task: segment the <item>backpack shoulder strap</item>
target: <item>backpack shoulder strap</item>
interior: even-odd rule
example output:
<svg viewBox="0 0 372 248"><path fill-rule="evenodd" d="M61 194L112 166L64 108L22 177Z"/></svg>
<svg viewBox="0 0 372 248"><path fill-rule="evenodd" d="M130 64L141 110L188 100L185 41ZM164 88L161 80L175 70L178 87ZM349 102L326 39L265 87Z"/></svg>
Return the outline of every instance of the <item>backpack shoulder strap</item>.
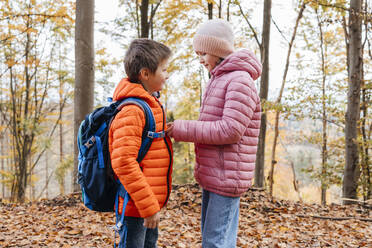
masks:
<svg viewBox="0 0 372 248"><path fill-rule="evenodd" d="M141 145L137 159L138 162L141 162L144 157L148 151L151 145L154 138L160 138L164 137L164 132L155 133L156 129L155 120L153 113L149 105L143 100L139 98L131 97L130 98L126 98L120 101L120 102L117 107L118 112L119 111L126 105L128 105L133 104L138 106L144 111L145 117L145 126L142 135L142 140Z"/></svg>

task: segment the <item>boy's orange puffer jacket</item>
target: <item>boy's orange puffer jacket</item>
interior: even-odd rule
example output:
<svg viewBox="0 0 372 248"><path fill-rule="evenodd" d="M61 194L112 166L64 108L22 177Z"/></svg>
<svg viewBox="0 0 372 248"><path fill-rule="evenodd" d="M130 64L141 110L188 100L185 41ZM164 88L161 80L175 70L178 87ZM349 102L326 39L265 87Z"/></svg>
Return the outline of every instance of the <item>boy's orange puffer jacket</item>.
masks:
<svg viewBox="0 0 372 248"><path fill-rule="evenodd" d="M145 124L145 116L143 110L139 107L135 105L126 105L122 109L116 116L111 124L109 134L109 145L112 167L115 173L131 197L125 212L125 216L139 217L144 218L154 215L157 212L167 203L171 191L172 157L172 148L170 138L158 138L154 139L149 150L139 165L136 160L141 143L142 132ZM156 126L156 133L166 129L166 123L164 110L160 102L146 91L141 84L130 83L125 77L116 88L114 93L113 100L118 100L125 97L137 97L146 101L150 106L155 118ZM119 200L119 213L122 213L122 199Z"/></svg>

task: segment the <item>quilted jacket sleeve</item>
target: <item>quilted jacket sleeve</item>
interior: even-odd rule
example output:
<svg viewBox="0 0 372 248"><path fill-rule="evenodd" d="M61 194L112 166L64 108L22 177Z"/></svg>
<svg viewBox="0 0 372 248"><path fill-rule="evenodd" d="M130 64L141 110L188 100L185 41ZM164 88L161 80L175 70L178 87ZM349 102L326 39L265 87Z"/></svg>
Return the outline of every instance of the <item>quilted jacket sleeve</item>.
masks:
<svg viewBox="0 0 372 248"><path fill-rule="evenodd" d="M132 105L127 105L117 115L111 125L112 137L112 146L111 155L112 167L115 173L129 194L140 214L142 218L151 216L161 210L158 201L148 183L136 159L140 148L142 132L145 124L145 119L143 111L138 106Z"/></svg>
<svg viewBox="0 0 372 248"><path fill-rule="evenodd" d="M183 141L214 145L231 144L236 143L240 140L251 121L253 114L259 103L255 97L255 93L252 88L253 83L250 78L248 83L247 78L239 77L230 82L227 88L223 112L221 120L215 121L176 120L174 123L174 127L173 136L176 141Z"/></svg>

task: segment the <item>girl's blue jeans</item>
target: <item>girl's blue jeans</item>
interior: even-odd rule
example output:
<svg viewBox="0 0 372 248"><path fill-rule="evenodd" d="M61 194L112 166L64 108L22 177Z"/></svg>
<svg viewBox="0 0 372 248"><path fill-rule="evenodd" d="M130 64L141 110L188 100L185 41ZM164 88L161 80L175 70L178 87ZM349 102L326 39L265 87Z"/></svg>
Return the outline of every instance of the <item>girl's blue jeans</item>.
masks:
<svg viewBox="0 0 372 248"><path fill-rule="evenodd" d="M124 220L126 224L128 229L127 234L126 246L124 247L124 241L123 234L124 236L123 228L119 231L120 237L119 248L155 248L157 247L158 232L158 228L152 229L147 228L143 226L144 220L143 218L129 217L126 216Z"/></svg>
<svg viewBox="0 0 372 248"><path fill-rule="evenodd" d="M203 189L202 206L201 226L202 234L202 248L232 248L236 247L237 234L239 221L239 215L240 197L227 197Z"/></svg>

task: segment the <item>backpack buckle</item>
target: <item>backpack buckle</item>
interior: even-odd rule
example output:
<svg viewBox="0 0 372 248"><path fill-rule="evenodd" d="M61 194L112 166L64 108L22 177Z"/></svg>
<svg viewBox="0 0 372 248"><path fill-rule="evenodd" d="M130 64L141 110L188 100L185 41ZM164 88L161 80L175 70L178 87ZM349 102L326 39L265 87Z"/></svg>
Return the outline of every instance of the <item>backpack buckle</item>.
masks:
<svg viewBox="0 0 372 248"><path fill-rule="evenodd" d="M159 138L163 138L165 137L165 133L163 132L156 132L148 131L147 133L147 137L152 138L150 139Z"/></svg>
<svg viewBox="0 0 372 248"><path fill-rule="evenodd" d="M121 229L123 225L123 224L120 220L116 225L112 226L112 229L115 231L119 232Z"/></svg>
<svg viewBox="0 0 372 248"><path fill-rule="evenodd" d="M93 136L83 145L88 149L92 146L94 145L95 141L96 141L94 136Z"/></svg>

